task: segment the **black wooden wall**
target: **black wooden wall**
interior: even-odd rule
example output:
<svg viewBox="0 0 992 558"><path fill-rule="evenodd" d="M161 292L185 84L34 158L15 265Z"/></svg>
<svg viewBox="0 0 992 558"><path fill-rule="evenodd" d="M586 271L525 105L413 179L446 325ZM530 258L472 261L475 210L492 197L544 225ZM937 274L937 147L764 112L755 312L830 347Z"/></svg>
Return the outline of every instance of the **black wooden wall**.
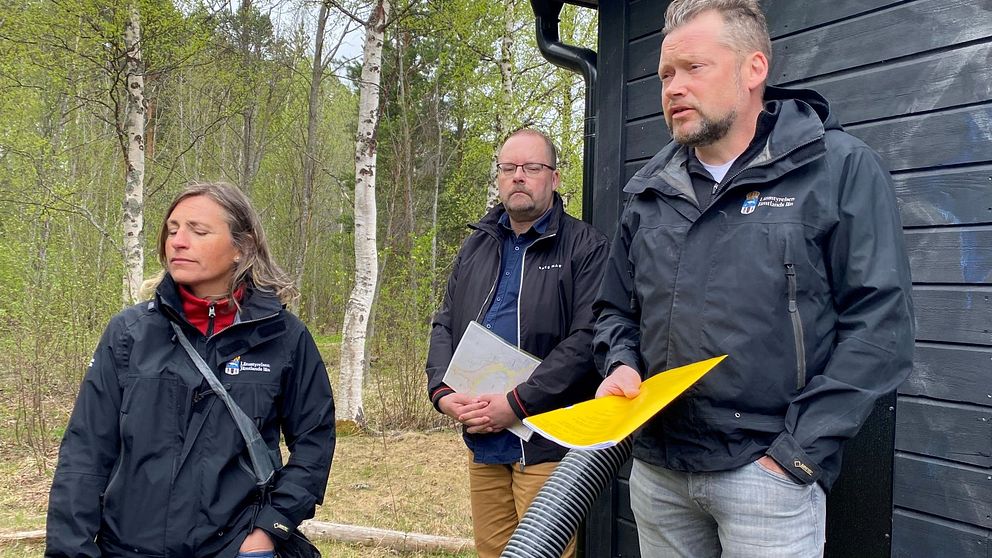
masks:
<svg viewBox="0 0 992 558"><path fill-rule="evenodd" d="M825 95L849 132L863 139L885 158L895 180L913 274L918 346L912 376L893 399L879 403L866 432L859 435L845 462L845 471L828 504L828 556L992 557L992 0L763 0L775 48L769 82L780 85L815 88ZM660 87L656 72L666 0L600 0L597 164L591 222L612 235L623 201L621 191L626 180L670 139L660 112ZM637 556L636 539L623 478L603 496L587 523L586 557Z"/></svg>

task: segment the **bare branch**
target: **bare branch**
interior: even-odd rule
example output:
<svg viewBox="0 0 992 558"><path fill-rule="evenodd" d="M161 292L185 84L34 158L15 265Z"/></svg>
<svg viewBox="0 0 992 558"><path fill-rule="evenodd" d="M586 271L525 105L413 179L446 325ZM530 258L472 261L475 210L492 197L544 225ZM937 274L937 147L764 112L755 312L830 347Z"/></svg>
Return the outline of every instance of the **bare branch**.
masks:
<svg viewBox="0 0 992 558"><path fill-rule="evenodd" d="M343 6L336 0L325 0L326 3L348 17L360 26L365 27L368 22L355 14Z"/></svg>

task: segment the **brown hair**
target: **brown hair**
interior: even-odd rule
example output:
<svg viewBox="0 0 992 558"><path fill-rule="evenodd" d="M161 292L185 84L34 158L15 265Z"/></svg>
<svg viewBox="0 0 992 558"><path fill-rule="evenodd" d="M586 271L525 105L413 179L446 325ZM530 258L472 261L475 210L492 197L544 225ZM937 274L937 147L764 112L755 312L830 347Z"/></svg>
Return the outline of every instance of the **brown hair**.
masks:
<svg viewBox="0 0 992 558"><path fill-rule="evenodd" d="M667 34L690 21L701 13L712 10L718 12L725 23L725 38L727 46L742 54L748 54L755 51L761 51L770 62L772 55L772 49L765 16L756 0L673 0L666 11L663 33Z"/></svg>
<svg viewBox="0 0 992 558"><path fill-rule="evenodd" d="M157 250L159 263L167 269L166 245L168 238L168 220L177 205L185 199L197 196L206 196L220 205L224 212L235 246L241 255L235 266L232 282L227 295L233 301L233 291L241 284L249 282L257 289L274 293L283 304L288 304L300 296L295 284L272 258L260 219L246 195L236 187L226 182L197 182L191 184L173 200L165 214L159 233ZM142 286L142 294L147 295L154 291L164 275L164 271Z"/></svg>
<svg viewBox="0 0 992 558"><path fill-rule="evenodd" d="M522 127L511 132L504 142L503 145L512 138L519 135L530 135L538 137L542 139L546 145L547 152L550 159L550 166L557 169L558 149L548 135L534 128ZM499 150L502 151L502 145Z"/></svg>

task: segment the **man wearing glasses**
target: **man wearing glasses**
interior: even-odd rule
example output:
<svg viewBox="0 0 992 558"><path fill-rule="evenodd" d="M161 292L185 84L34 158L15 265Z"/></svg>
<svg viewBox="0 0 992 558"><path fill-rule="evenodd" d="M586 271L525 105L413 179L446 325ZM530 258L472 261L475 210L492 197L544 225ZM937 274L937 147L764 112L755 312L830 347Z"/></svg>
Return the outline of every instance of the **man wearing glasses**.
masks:
<svg viewBox="0 0 992 558"><path fill-rule="evenodd" d="M480 558L498 557L534 497L567 450L536 435L527 443L505 429L523 418L592 398L600 378L592 362L591 343L594 320L591 309L607 254L607 238L591 226L566 214L556 190L560 183L556 150L549 137L535 129L522 129L512 133L501 148L497 162L500 203L485 215L462 245L450 275L443 303L434 320L427 363L428 389L432 403L441 412L461 422L470 453L469 466L471 502L476 549ZM474 320L522 350L542 360L529 379L508 392L472 396L456 392L441 381L454 352L469 323ZM574 541L563 556L574 555Z"/></svg>

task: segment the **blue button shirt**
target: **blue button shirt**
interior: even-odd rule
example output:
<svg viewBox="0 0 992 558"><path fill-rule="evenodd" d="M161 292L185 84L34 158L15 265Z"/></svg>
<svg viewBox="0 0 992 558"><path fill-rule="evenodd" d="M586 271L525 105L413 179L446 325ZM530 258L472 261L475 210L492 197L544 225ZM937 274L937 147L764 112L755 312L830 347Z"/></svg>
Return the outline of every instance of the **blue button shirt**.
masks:
<svg viewBox="0 0 992 558"><path fill-rule="evenodd" d="M502 238L500 270L494 295L491 304L482 321L482 325L511 344L519 347L518 330L518 301L526 249L546 232L551 214L550 208L531 228L520 235L516 235L510 225L507 214L503 214L499 220L500 232ZM507 430L499 433L487 435L470 443L475 462L487 464L504 464L518 462L522 456L519 438Z"/></svg>

